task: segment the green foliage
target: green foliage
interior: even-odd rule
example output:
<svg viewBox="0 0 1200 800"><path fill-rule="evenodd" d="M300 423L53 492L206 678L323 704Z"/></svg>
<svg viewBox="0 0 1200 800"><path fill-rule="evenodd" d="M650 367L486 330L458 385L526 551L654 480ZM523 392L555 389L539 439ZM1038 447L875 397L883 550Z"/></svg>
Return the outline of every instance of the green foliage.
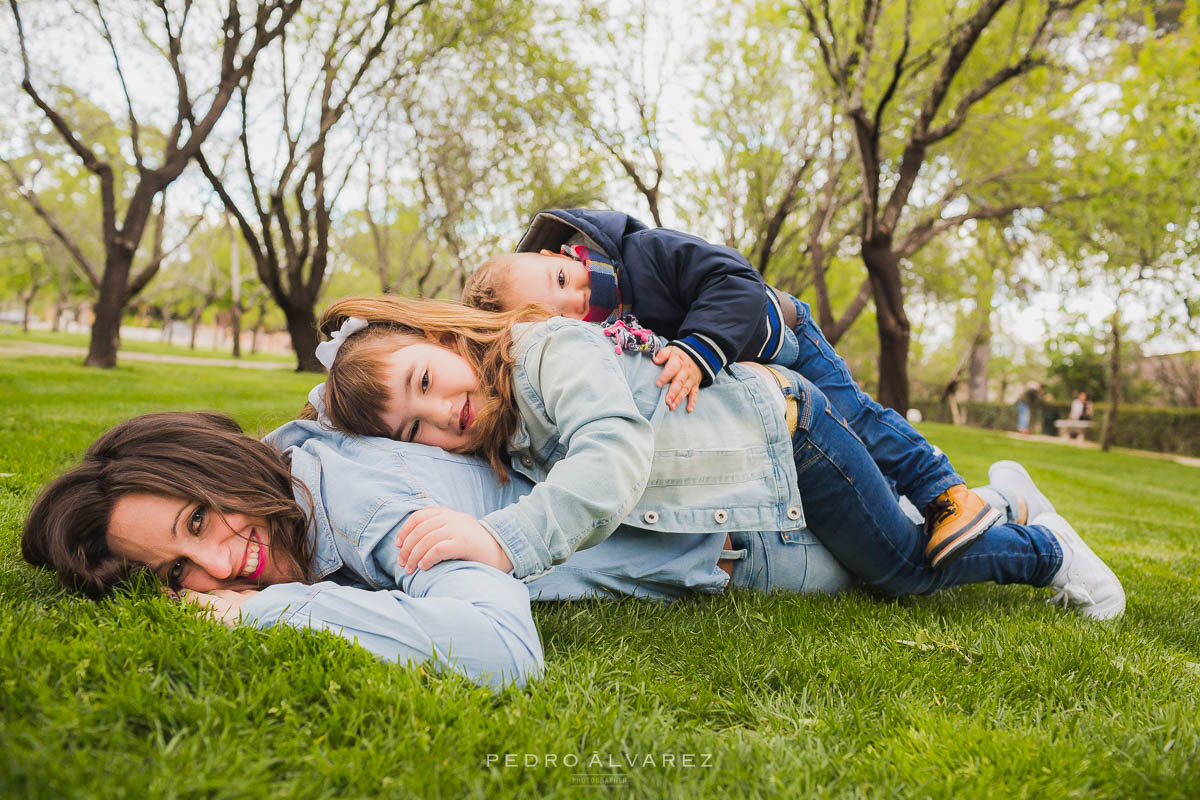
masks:
<svg viewBox="0 0 1200 800"><path fill-rule="evenodd" d="M1123 580L1130 608L1122 622L1098 626L1044 604L1046 589L984 585L887 602L857 592L837 597L734 593L670 604L621 601L539 605L535 611L547 659L547 674L527 690L491 694L455 678L379 662L333 635L222 628L168 603L148 588L98 604L63 595L51 575L22 564L17 543L22 519L39 485L76 459L91 439L119 418L162 408L219 408L259 434L287 419L304 398L311 375L130 363L101 374L55 358L2 358L0 381L11 401L0 410L5 446L0 458L0 591L0 791L11 797L597 797L581 773L610 777L618 796L641 797L1194 797L1200 789L1200 725L1195 714L1200 666L1200 525L1194 512L1197 471L1174 463L1013 440L992 432L930 425L923 428L972 483L982 482L990 460L1017 458ZM560 766L568 753L582 761L578 768Z"/></svg>
<svg viewBox="0 0 1200 800"><path fill-rule="evenodd" d="M1058 397L1072 398L1084 390L1092 400L1107 398L1110 376L1111 337L1102 332L1096 332L1077 321L1073 327L1045 341L1045 353L1049 364L1047 371L1051 392ZM1121 399L1133 403L1142 402L1153 396L1156 387L1141 379L1137 369L1137 361L1141 353L1139 345L1126 336L1122 336L1121 369Z"/></svg>
<svg viewBox="0 0 1200 800"><path fill-rule="evenodd" d="M1046 341L1046 354L1049 360L1048 373L1052 380L1051 385L1052 391L1061 396L1073 397L1083 390L1092 400L1105 396L1108 384L1107 361L1104 338L1093 333L1067 332Z"/></svg>

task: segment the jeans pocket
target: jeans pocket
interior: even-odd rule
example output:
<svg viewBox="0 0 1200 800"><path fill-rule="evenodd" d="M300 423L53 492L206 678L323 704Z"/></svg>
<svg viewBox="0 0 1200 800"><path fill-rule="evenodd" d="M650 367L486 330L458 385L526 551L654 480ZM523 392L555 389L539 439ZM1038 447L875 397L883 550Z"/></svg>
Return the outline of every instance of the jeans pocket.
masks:
<svg viewBox="0 0 1200 800"><path fill-rule="evenodd" d="M796 469L798 478L810 466L815 462L824 457L824 453L809 440L806 440L794 454Z"/></svg>
<svg viewBox="0 0 1200 800"><path fill-rule="evenodd" d="M802 593L806 591L809 569L808 560L812 539L810 533L803 531L781 532L781 541L770 546L769 555L771 566L768 590Z"/></svg>

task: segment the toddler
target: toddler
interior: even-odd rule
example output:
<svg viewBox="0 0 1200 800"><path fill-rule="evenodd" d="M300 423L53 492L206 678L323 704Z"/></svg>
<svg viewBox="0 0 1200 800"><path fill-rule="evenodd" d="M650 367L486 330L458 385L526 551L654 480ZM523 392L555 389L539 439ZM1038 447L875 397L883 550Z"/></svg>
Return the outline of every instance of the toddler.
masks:
<svg viewBox="0 0 1200 800"><path fill-rule="evenodd" d="M621 325L621 318L631 314L640 324L671 341L653 356L664 367L658 385L670 384L665 403L673 410L686 398L688 413L694 410L700 389L709 385L720 371L738 360L777 363L799 372L819 387L860 438L886 477L925 515L928 540L925 555L935 569L952 562L1003 515L969 490L943 453L932 447L898 412L884 408L858 388L847 367L817 327L806 304L766 284L757 270L736 251L669 228L650 229L636 219L618 211L571 209L539 212L518 244L516 252L490 258L469 278L462 302L486 310L505 312L533 302L555 314L600 324Z"/></svg>

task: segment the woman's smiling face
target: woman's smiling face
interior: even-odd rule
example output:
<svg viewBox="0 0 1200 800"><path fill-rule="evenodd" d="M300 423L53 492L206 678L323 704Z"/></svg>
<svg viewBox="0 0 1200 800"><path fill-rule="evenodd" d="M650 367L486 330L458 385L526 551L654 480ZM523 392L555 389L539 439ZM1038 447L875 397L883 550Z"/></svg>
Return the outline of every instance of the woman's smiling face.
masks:
<svg viewBox="0 0 1200 800"><path fill-rule="evenodd" d="M384 361L383 380L389 390L381 420L394 439L439 447L446 450L464 450L470 441L469 431L481 398L476 374L467 360L453 351L432 342L422 342L399 347Z"/></svg>
<svg viewBox="0 0 1200 800"><path fill-rule="evenodd" d="M298 572L287 557L271 549L269 526L266 519L235 513L220 513L195 501L146 493L129 493L114 502L106 538L110 550L128 561L149 567L163 583L172 587L204 592L216 589L249 589L298 579Z"/></svg>

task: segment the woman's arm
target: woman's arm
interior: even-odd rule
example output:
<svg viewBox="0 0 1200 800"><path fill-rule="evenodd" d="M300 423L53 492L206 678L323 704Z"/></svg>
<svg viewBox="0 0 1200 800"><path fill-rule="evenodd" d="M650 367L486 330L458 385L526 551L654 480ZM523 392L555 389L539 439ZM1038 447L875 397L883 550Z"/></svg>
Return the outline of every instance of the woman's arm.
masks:
<svg viewBox="0 0 1200 800"><path fill-rule="evenodd" d="M280 623L301 629L326 630L358 644L381 658L401 663L433 662L437 668L459 672L475 682L498 688L508 684L523 685L540 674L544 660L538 633L531 616L528 592L524 584L491 568L471 562L450 561L402 578L399 590L368 590L326 582L309 585L290 583L271 586L244 601L241 621L264 629Z"/></svg>
<svg viewBox="0 0 1200 800"><path fill-rule="evenodd" d="M568 558L577 549L593 546L611 534L640 499L648 479L654 450L654 430L639 409L618 358L647 358L640 354L615 355L612 346L594 326L553 320L544 338L524 352L514 378L522 414L532 435L540 428L556 436L560 446L547 464L528 463L528 467L548 469L530 493L516 503L484 516L482 520L508 554L517 577L533 576Z"/></svg>

